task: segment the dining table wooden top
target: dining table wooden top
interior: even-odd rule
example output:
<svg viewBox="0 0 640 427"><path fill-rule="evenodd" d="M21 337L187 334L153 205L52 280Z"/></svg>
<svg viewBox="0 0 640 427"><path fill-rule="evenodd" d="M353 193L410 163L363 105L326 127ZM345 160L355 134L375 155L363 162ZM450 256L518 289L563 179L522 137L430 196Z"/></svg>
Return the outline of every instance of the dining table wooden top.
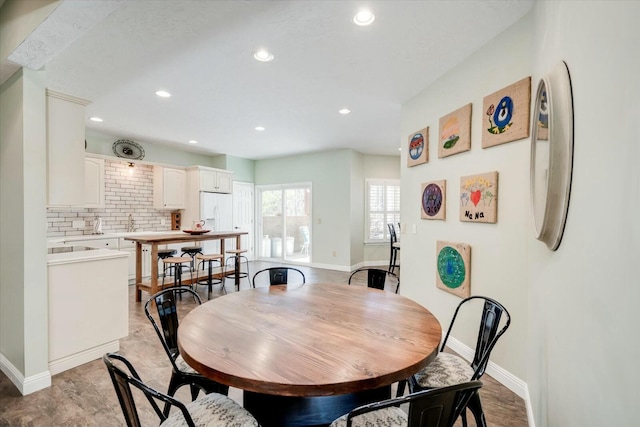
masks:
<svg viewBox="0 0 640 427"><path fill-rule="evenodd" d="M407 298L390 292L347 284L316 283L299 285L279 285L235 292L205 303L189 312L180 323L178 337L179 350L187 363L205 376L227 385L252 392L285 396L325 396L343 394L382 387L407 378L429 364L436 356L442 332L439 322L426 308Z"/></svg>

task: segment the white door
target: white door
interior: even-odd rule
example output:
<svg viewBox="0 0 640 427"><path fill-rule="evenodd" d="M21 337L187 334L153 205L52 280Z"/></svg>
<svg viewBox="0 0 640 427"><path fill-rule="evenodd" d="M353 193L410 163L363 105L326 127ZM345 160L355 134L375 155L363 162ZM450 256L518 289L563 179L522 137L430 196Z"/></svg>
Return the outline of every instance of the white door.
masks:
<svg viewBox="0 0 640 427"><path fill-rule="evenodd" d="M254 185L250 183L239 182L233 181L233 228L237 231L245 231L249 234L241 237L241 242L242 248L247 250L247 259L254 260L254 230L253 226L254 222Z"/></svg>

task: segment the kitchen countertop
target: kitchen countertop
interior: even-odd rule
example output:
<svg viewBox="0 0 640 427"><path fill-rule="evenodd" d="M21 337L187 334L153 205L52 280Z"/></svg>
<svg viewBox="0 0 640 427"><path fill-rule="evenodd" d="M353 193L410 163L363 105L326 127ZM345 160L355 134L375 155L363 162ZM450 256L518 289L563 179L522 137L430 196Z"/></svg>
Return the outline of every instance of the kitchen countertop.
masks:
<svg viewBox="0 0 640 427"><path fill-rule="evenodd" d="M47 263L49 265L83 262L95 260L101 260L113 258L127 257L130 255L126 252L109 249L87 248L83 246L75 245L53 244L48 246Z"/></svg>
<svg viewBox="0 0 640 427"><path fill-rule="evenodd" d="M175 230L171 230L167 231L147 231L125 232L120 232L97 234L91 234L67 236L59 236L51 237L46 240L50 243L71 242L86 240L106 239L110 238L131 237L142 235L158 235L179 233Z"/></svg>

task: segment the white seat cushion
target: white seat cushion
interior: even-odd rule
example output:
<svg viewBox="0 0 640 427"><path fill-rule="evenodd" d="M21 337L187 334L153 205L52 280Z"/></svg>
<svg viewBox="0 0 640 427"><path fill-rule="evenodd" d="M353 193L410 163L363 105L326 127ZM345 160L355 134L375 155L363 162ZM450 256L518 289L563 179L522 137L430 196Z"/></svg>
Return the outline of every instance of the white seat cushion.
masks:
<svg viewBox="0 0 640 427"><path fill-rule="evenodd" d="M181 355L178 355L178 356L175 361L176 365L181 372L196 374L198 374L198 372L189 365L184 360Z"/></svg>
<svg viewBox="0 0 640 427"><path fill-rule="evenodd" d="M352 419L352 427L407 427L408 423L408 418L406 413L401 409L397 407L391 407L365 413L357 416ZM347 413L332 422L329 427L346 427L347 423Z"/></svg>
<svg viewBox="0 0 640 427"><path fill-rule="evenodd" d="M197 427L203 426L214 427L250 427L259 425L253 416L236 402L226 396L216 393L211 393L186 405L188 411ZM187 424L181 411L174 407L171 414L161 425L164 427L186 427Z"/></svg>
<svg viewBox="0 0 640 427"><path fill-rule="evenodd" d="M432 363L418 373L414 374L414 378L421 387L429 388L444 387L458 384L469 381L473 375L474 371L468 362L456 355L440 352Z"/></svg>

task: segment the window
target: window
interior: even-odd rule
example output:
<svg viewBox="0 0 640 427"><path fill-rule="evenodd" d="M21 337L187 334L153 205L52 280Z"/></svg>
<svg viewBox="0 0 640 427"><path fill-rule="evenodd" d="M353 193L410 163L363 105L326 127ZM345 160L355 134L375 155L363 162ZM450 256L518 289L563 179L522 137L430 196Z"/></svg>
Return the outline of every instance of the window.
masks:
<svg viewBox="0 0 640 427"><path fill-rule="evenodd" d="M380 242L389 240L388 223L397 224L400 220L400 180L384 180L368 179L366 182L366 201L365 242Z"/></svg>

